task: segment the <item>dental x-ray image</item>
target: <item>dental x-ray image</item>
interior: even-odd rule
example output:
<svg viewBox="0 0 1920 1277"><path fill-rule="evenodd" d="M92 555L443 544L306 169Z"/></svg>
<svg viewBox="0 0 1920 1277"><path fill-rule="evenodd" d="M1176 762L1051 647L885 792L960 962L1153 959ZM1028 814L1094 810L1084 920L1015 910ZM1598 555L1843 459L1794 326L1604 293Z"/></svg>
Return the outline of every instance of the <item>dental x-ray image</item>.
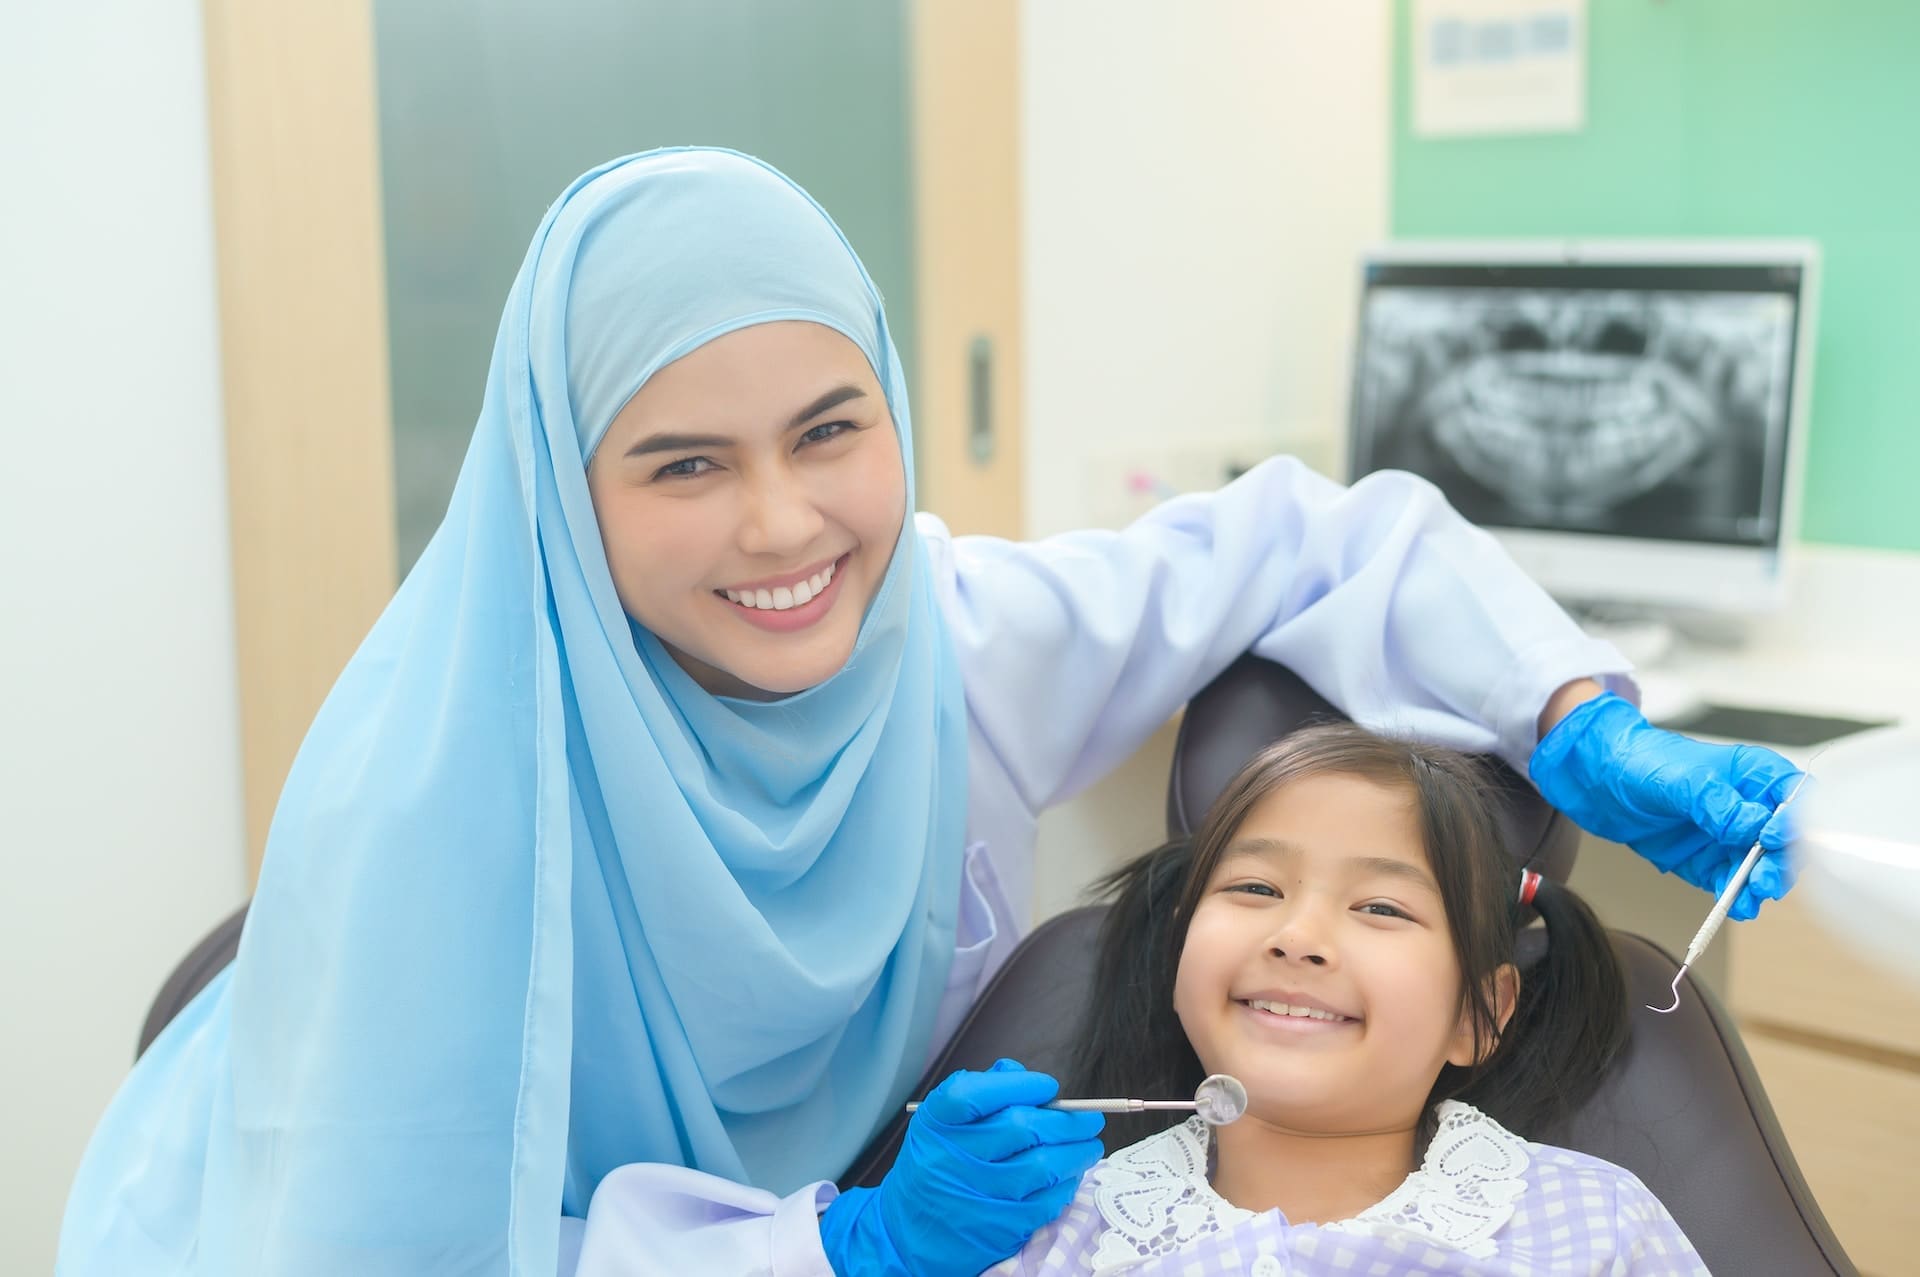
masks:
<svg viewBox="0 0 1920 1277"><path fill-rule="evenodd" d="M1774 535L1779 515L1768 468L1780 466L1790 387L1794 307L1783 294L1546 288L1382 286L1365 298L1353 413L1355 474L1386 467L1413 471L1434 481L1461 512L1478 523L1740 544L1763 543Z"/></svg>

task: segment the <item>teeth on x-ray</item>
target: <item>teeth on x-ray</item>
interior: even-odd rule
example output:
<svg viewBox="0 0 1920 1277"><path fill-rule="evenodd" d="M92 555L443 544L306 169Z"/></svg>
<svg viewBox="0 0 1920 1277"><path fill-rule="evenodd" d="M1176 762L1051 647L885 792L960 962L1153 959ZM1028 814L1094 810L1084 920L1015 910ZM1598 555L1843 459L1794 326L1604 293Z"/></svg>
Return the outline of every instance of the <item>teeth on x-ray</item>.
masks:
<svg viewBox="0 0 1920 1277"><path fill-rule="evenodd" d="M1754 467L1764 463L1770 423L1784 421L1792 311L1786 299L1771 294L1608 292L1569 289L1381 288L1369 294L1354 425L1372 445L1369 468L1396 467L1433 475L1436 461L1478 491L1474 502L1444 489L1482 522L1618 530L1634 503L1670 506L1734 522L1753 518Z"/></svg>

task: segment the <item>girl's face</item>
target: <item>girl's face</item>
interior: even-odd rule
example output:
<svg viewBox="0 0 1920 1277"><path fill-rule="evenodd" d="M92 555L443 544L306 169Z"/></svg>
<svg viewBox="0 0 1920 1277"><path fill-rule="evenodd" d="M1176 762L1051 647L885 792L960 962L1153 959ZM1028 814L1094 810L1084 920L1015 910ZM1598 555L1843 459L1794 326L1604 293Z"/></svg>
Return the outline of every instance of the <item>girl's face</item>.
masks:
<svg viewBox="0 0 1920 1277"><path fill-rule="evenodd" d="M905 517L906 488L900 447L882 389L867 359L848 338L822 325L793 321L750 326L713 340L656 372L617 414L588 467L588 482L614 585L627 614L658 637L700 686L717 694L757 698L795 693L819 684L846 666L868 606L883 579Z"/></svg>
<svg viewBox="0 0 1920 1277"><path fill-rule="evenodd" d="M1174 1010L1206 1071L1231 1073L1248 1085L1252 1117L1293 1131L1332 1134L1408 1129L1417 1122L1443 1063L1471 1064L1474 1045L1470 1018L1463 1008L1461 976L1438 888L1426 859L1412 792L1350 775L1322 774L1291 780L1257 802L1225 848L1192 915L1176 978ZM1503 1017L1513 990L1509 983L1498 995Z"/></svg>

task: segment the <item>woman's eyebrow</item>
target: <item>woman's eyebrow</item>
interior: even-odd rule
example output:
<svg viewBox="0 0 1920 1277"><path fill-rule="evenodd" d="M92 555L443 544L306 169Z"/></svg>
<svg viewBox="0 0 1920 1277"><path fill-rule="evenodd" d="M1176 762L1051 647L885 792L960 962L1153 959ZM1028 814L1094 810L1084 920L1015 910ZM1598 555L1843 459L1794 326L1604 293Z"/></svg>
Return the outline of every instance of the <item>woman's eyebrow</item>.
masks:
<svg viewBox="0 0 1920 1277"><path fill-rule="evenodd" d="M818 415L834 407L853 399L865 397L865 391L859 387L849 383L827 391L791 419L787 428L791 429L803 424Z"/></svg>
<svg viewBox="0 0 1920 1277"><path fill-rule="evenodd" d="M736 441L730 438L719 436L670 433L661 433L649 436L637 442L626 451L625 456L629 458L654 453L701 449L717 449L733 446Z"/></svg>
<svg viewBox="0 0 1920 1277"><path fill-rule="evenodd" d="M680 433L658 433L642 439L630 447L624 455L630 458L656 453L731 447L738 441L724 436ZM792 430L834 407L852 400L866 397L866 392L854 384L844 384L826 392L790 419L786 429Z"/></svg>

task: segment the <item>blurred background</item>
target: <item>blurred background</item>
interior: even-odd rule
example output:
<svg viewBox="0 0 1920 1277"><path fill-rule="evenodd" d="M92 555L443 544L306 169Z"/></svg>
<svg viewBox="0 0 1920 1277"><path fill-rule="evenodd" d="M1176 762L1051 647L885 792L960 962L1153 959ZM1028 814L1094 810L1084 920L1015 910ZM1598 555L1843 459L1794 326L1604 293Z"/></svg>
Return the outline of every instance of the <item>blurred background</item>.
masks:
<svg viewBox="0 0 1920 1277"><path fill-rule="evenodd" d="M0 1019L9 1128L0 1142L0 1272L49 1272L61 1205L90 1128L127 1069L148 1003L176 960L247 896L281 781L319 700L438 522L467 443L503 298L541 213L574 175L610 157L667 143L723 144L763 156L804 184L840 222L886 295L912 386L922 504L962 531L1021 537L1126 522L1166 493L1213 488L1268 454L1290 452L1337 478L1356 473L1348 413L1368 331L1366 251L1389 240L1786 239L1818 250L1817 330L1811 274L1770 431L1764 571L1783 573L1761 620L1592 607L1590 621L1689 691L1674 707L1774 713L1699 730L1797 747L1870 723L1920 716L1912 636L1920 619L1920 373L1908 311L1920 293L1920 179L1906 134L1920 113L1920 10L1898 0L1628 0L1451 5L1399 0L490 0L264 5L238 0L0 0L0 431L0 583ZM1847 949L1786 904L1722 941L1706 975L1730 1001L1814 1190L1858 1263L1886 1277L1909 1263L1897 1237L1920 1133L1920 997L1904 975ZM1119 772L1042 823L1040 914L1069 906L1092 875L1159 839L1170 731ZM1576 879L1612 921L1682 949L1707 902L1612 847L1588 846ZM1439 98L1452 71L1535 52L1572 92L1572 115L1448 121ZM1518 53L1472 23L1475 11L1522 33Z"/></svg>

